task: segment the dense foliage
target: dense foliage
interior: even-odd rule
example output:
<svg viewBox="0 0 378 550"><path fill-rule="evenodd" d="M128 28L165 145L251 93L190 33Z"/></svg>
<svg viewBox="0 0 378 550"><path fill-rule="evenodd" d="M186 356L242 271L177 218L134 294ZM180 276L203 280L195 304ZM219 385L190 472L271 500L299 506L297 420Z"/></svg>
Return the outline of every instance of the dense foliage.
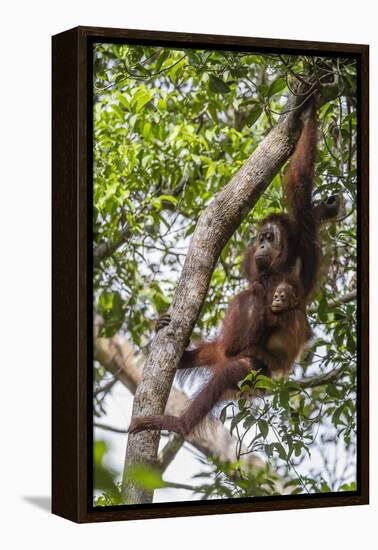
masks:
<svg viewBox="0 0 378 550"><path fill-rule="evenodd" d="M251 374L241 387L262 387L266 392L252 402L242 396L238 404L230 404L222 411L222 418L250 453L260 453L271 464L270 472L245 473L242 468L243 454L236 465L222 464L214 460L209 480L196 489L206 497L269 494L277 490L271 472L275 471L297 492L348 491L355 487L356 473L356 264L357 174L356 163L356 67L353 60L280 55L261 55L232 51L204 51L107 44L96 44L94 54L94 293L96 310L103 320L101 333L109 338L116 333L124 334L142 359L148 354L156 317L166 310L171 300L197 219L214 195L224 187L274 125L296 80L319 73L323 90L323 101L319 113L321 127L316 170L316 200L338 192L345 198L345 214L336 225L326 226L322 234L325 267L319 289L308 309L315 336L309 352L296 367L290 381L273 381ZM256 223L269 212L286 208L282 187L283 171L274 180L225 247L213 275L208 296L193 336L211 336L217 330L230 298L245 286L240 270L243 251L255 234ZM95 479L104 480L95 487L104 495L97 500L98 504L118 503L116 473L107 471L103 461L105 443L97 440L95 450ZM339 374L330 381L305 388L294 382L305 376L315 377L332 371ZM109 383L110 376L97 360L95 366L95 391ZM102 400L94 399L94 414L99 417L107 414ZM106 490L107 474L113 479Z"/></svg>

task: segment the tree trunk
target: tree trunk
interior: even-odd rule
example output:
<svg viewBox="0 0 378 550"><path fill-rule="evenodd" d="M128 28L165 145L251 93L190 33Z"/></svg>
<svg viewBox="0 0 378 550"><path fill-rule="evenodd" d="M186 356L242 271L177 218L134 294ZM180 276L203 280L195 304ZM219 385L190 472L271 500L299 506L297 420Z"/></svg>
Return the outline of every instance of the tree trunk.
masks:
<svg viewBox="0 0 378 550"><path fill-rule="evenodd" d="M177 365L182 354L187 345L205 299L212 274L223 247L291 154L299 135L301 126L301 114L304 104L303 95L295 96L291 95L278 122L224 189L217 194L198 220L170 309L171 323L157 334L151 346L151 352L142 372L142 378L135 395L133 409L133 416L144 416L162 414L165 408ZM146 431L129 435L124 469L123 494L126 503L152 503L153 493L140 488L127 478L128 468L135 463L142 464L146 467L156 466L160 432Z"/></svg>

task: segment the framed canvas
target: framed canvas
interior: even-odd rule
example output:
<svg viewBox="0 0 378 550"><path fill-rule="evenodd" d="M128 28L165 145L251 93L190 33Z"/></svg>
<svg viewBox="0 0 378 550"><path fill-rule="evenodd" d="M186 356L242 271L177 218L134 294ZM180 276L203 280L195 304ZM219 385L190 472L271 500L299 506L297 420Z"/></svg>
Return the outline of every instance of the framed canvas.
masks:
<svg viewBox="0 0 378 550"><path fill-rule="evenodd" d="M52 37L53 82L53 252L52 493L53 513L78 522L84 522L367 504L369 491L368 346L368 147L368 46L360 45L82 27Z"/></svg>

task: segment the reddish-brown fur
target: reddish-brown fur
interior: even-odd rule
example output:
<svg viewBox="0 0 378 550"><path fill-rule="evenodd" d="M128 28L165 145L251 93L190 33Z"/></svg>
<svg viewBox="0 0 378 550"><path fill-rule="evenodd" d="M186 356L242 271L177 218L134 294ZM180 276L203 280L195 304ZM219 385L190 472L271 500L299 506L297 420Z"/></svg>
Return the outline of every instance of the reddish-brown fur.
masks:
<svg viewBox="0 0 378 550"><path fill-rule="evenodd" d="M252 283L257 280L265 284L271 289L277 285L271 282L273 274L288 273L294 266L296 259L300 259L302 265L301 276L305 300L307 301L317 281L320 259L319 232L320 220L312 204L312 195L317 137L317 124L314 109L305 123L286 177L285 188L289 210L289 214L282 213L269 215L261 222L261 228L268 223L279 224L283 240L281 253L271 264L268 271L261 272L256 265L255 256L255 244L250 245L247 250L244 262L244 269L247 279Z"/></svg>
<svg viewBox="0 0 378 550"><path fill-rule="evenodd" d="M313 107L304 125L286 180L286 191L290 214L273 214L264 219L260 228L260 232L269 224L278 227L280 236L279 250L272 255L270 264L262 269L258 267L255 259L256 245L250 245L247 250L244 263L244 270L251 287L237 295L230 304L225 316L220 336L214 342L202 342L194 349L185 351L178 368L207 367L211 368L212 376L181 417L160 415L133 419L128 431L136 432L148 429L159 430L164 429L186 435L231 391L237 391L239 382L253 369L260 369L266 375L278 374L287 375L291 369L295 358L310 335L310 331L305 312L305 305L316 284L319 266L319 255L318 232L320 222L312 205L313 177L317 136L315 111ZM285 277L290 277L298 258L301 265L301 273L294 282L300 301L300 308L273 316L266 313L277 285ZM279 334L281 353L272 352L276 335Z"/></svg>
<svg viewBox="0 0 378 550"><path fill-rule="evenodd" d="M285 292L285 302L278 313L273 310L273 297L267 296L272 299L267 307L262 300L256 302L257 313L264 319L264 335L258 344L253 344L247 349L250 356L261 360L271 373L285 376L289 374L294 362L312 335L311 329L307 318L302 285L298 274L294 273L284 277L274 291L273 295L278 291ZM262 290L259 286L254 288L255 293L261 295Z"/></svg>

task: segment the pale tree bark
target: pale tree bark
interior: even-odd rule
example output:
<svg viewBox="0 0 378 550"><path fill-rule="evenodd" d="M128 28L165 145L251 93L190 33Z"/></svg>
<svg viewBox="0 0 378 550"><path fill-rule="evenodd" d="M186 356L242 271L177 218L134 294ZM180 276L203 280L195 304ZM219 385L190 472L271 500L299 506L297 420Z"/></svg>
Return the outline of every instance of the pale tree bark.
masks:
<svg viewBox="0 0 378 550"><path fill-rule="evenodd" d="M205 299L212 274L223 247L291 154L300 132L301 124L301 114L305 103L303 94L290 96L279 121L223 190L217 194L198 220L170 309L171 321L170 325L159 332L152 343L150 354L143 370L142 378L135 395L133 409L133 416L147 416L153 414L162 414L165 408L178 362L189 342L191 333L198 317ZM123 491L125 503L152 503L153 493L140 488L128 479L127 473L130 466L139 463L147 468L156 466L160 433L151 430L129 435L124 468Z"/></svg>

